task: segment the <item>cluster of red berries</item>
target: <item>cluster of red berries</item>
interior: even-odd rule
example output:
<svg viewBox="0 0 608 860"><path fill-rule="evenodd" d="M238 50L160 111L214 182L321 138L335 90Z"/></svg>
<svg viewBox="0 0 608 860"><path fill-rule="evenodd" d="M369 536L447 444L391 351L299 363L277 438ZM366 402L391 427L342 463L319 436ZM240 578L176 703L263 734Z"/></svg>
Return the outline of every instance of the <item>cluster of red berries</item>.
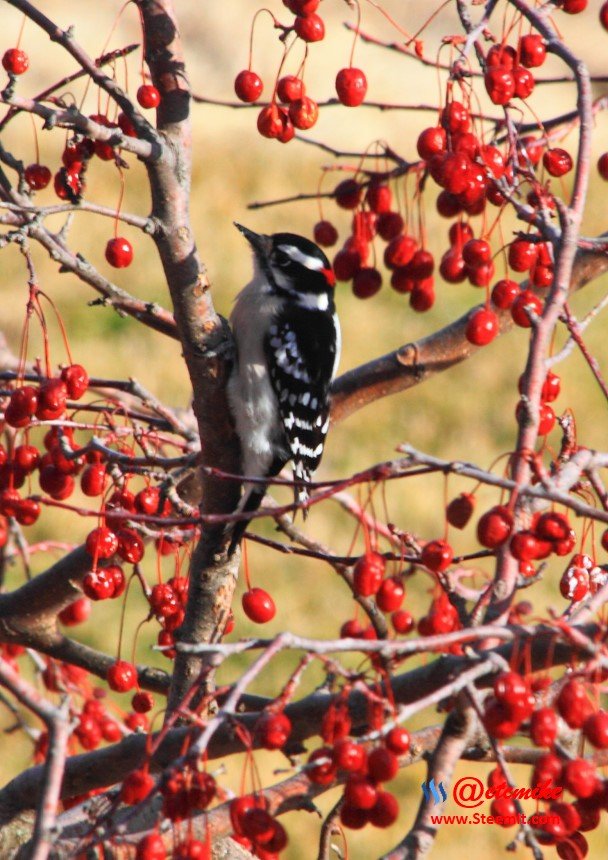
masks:
<svg viewBox="0 0 608 860"><path fill-rule="evenodd" d="M286 143L293 139L296 130L306 130L314 126L318 118L318 103L307 95L301 68L297 75L287 75L277 79L270 103L262 108L257 119L257 129L262 136ZM295 17L292 26L283 28L283 38L290 30L306 44L321 41L325 35L324 20L316 13L321 0L283 0L284 5ZM338 71L335 82L336 95L343 105L350 107L358 106L364 101L367 90L367 80L363 71L351 65ZM260 99L264 88L262 78L250 68L237 73L234 88L237 98L244 103L254 103Z"/></svg>
<svg viewBox="0 0 608 860"><path fill-rule="evenodd" d="M55 499L66 499L74 489L74 476L82 469L82 460L77 457L66 456L66 449L75 448L70 427L60 432L53 426L44 437L44 453L32 444L26 443L7 449L0 444L0 515L15 518L20 525L29 526L36 522L40 514L40 503L33 498L23 498L19 491L36 471L41 490ZM4 423L10 427L20 430L30 427L33 420L45 421L65 418L68 407L68 398L76 400L83 396L88 386L88 376L81 365L71 365L62 369L60 377L45 379L38 386L27 384L13 390L9 396L4 409ZM0 541L4 533L0 529Z"/></svg>
<svg viewBox="0 0 608 860"><path fill-rule="evenodd" d="M174 576L164 583L157 583L151 590L149 596L150 609L159 622L161 626L158 636L158 644L164 647L163 654L170 659L175 658L175 647L174 631L182 624L187 600L189 579L184 576Z"/></svg>
<svg viewBox="0 0 608 860"><path fill-rule="evenodd" d="M415 625L412 614L401 608L407 592L400 575L386 576L386 561L380 553L370 549L361 556L353 567L353 591L355 595L363 597L375 597L377 607L382 611L391 615L391 622L396 633L406 634L413 630ZM377 638L372 625L365 628L354 619L343 623L340 634L344 638Z"/></svg>
<svg viewBox="0 0 608 860"><path fill-rule="evenodd" d="M345 777L344 800L340 814L341 823L351 829L360 829L369 823L380 828L390 827L398 818L399 806L396 797L384 789L384 783L389 782L396 776L399 768L398 756L407 754L410 747L410 735L404 727L394 726L384 733L380 744L370 747L351 737L351 723L345 699L341 698L331 704L324 717L321 729L321 736L325 745L310 753L306 773L312 783L329 786L340 776ZM381 729L382 721L374 716L372 720L374 729Z"/></svg>
<svg viewBox="0 0 608 860"><path fill-rule="evenodd" d="M563 556L573 551L576 538L565 514L553 511L534 515L529 528L513 531L513 515L507 506L497 505L485 512L477 522L477 538L482 546L495 550L508 542L510 553L520 562L520 572L525 576L533 576L535 572L532 561L545 559L552 554Z"/></svg>
<svg viewBox="0 0 608 860"><path fill-rule="evenodd" d="M178 844L173 844L170 853L165 847L164 839L157 831L147 835L137 844L135 856L137 860L166 860L169 856L175 860L211 860L211 848L209 842L198 840L191 836Z"/></svg>
<svg viewBox="0 0 608 860"><path fill-rule="evenodd" d="M535 708L534 692L541 692L550 682L545 678L530 681L514 671L507 671L496 678L493 693L485 702L484 723L489 733L497 739L508 738L521 731L527 731L536 747L549 747L551 751L542 755L538 760L531 776L530 787L544 786L569 792L574 798L573 803L555 799L548 805L546 823L541 825L538 837L541 844L557 846L559 856L565 858L586 857L587 847L583 833L594 829L599 825L601 809L608 810L608 785L601 777L593 761L580 757L567 758L557 748L560 717L570 729L581 730L586 740L599 750L608 749L608 713L593 706L588 694L588 685L583 678L570 677L564 683L553 707L545 706ZM492 803L491 814L508 818L516 815L516 807L511 797L501 797L497 791L497 798ZM496 788L504 782L504 775L497 769L489 775L490 788Z"/></svg>
<svg viewBox="0 0 608 860"><path fill-rule="evenodd" d="M145 714L153 708L154 700L151 694L145 691L139 691L134 694L131 701L132 710L119 720L109 713L104 703L105 691L100 688L91 689L88 673L84 669L49 659L41 676L45 688L50 692L63 694L69 691L72 695L72 716L75 722L74 737L80 748L88 751L96 749L104 742L115 743L121 739L126 732L148 731L148 721ZM121 693L136 686L136 670L132 665L123 661L118 661L108 669L108 679L112 679L110 687ZM43 760L48 742L48 735L44 734L37 745L35 757L37 761ZM76 700L75 692L83 695L83 704L80 710L73 704Z"/></svg>
<svg viewBox="0 0 608 860"><path fill-rule="evenodd" d="M463 102L454 98L451 85L437 125L422 130L416 145L421 162L409 166L408 171L417 173L416 194L421 194L428 174L441 189L436 204L440 216L459 219L449 229L449 245L438 266L442 279L450 284L468 280L473 286L489 288L495 274L494 253L488 235L476 238L468 221L462 219L482 214L488 204L503 208L509 193L519 197L528 185L527 202L534 207L555 205L548 182L541 182L535 173L540 161L548 177L562 178L572 170L574 160L566 150L530 136L519 138L514 146L485 142L474 126L470 108L471 93L463 88ZM365 177L342 180L332 192L338 207L354 212L349 235L333 260L337 280L351 281L354 294L361 299L377 294L384 280L371 249L375 236L388 243L384 251L384 265L390 272L390 284L397 292L408 293L411 307L419 312L429 310L435 302L434 260L424 245L424 236L410 235L399 211L392 211L391 173L375 174L365 171ZM531 288L544 289L553 283L552 249L536 234L518 238L508 246L508 264L515 272L528 274L529 286L524 287L507 277L495 283L491 302L471 315L466 330L467 339L478 347L493 341L500 327L496 309L510 309L515 324L530 328L535 315L542 313L543 302ZM542 36L534 32L520 36L516 46L495 43L487 53L485 83L491 99L502 106L515 97L528 98L534 87L533 69L542 65L548 48ZM331 221L323 219L314 226L314 241L326 248L335 246L339 233ZM608 152L597 162L601 173L608 179ZM402 175L401 166L393 174Z"/></svg>
<svg viewBox="0 0 608 860"><path fill-rule="evenodd" d="M261 860L274 860L287 847L288 837L284 827L269 811L267 798L261 794L251 794L238 797L230 802L230 818L233 830L232 839L254 853Z"/></svg>
<svg viewBox="0 0 608 860"><path fill-rule="evenodd" d="M591 557L584 553L577 553L572 557L561 578L559 587L561 593L564 598L574 603L582 600L590 594L594 594L608 582L608 571L605 566L598 566ZM602 544L608 543L604 540L604 534Z"/></svg>

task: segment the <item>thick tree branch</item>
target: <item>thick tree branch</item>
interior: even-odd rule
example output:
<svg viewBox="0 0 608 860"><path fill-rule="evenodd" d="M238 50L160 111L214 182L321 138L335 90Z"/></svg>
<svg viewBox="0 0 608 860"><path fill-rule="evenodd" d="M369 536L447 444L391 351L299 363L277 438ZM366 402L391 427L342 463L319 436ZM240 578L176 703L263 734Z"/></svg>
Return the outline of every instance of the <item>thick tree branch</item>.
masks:
<svg viewBox="0 0 608 860"><path fill-rule="evenodd" d="M345 373L336 379L332 387L332 419L334 423L345 419L358 410L381 398L402 392L462 362L484 348L472 345L465 337L465 331L471 310L453 323L417 342L407 344L383 356ZM608 255L601 251L579 251L574 263L571 282L571 291L578 290L608 270ZM501 335L513 327L513 322L509 311L498 311Z"/></svg>
<svg viewBox="0 0 608 860"><path fill-rule="evenodd" d="M132 770L142 765L148 756L149 740L145 735L130 735L113 746L67 759L62 797L70 797L96 788L110 786L120 781ZM570 631L550 627L516 628L528 642L529 670L545 669L549 660L552 665L563 665L588 654L589 642L593 642L600 632L598 625L587 624ZM469 657L442 656L428 664L391 678L391 693L396 703L403 706L414 705L423 697L433 697L468 671L476 674L476 667ZM292 724L290 742L299 743L318 735L325 712L335 698L333 692L322 689L286 706L285 711ZM41 767L34 767L22 773L0 791L0 826L5 826L13 817L38 802ZM241 739L234 732L233 724L236 719L252 734L254 749L259 747L259 740L254 731L259 714L239 714L223 722L210 739L206 752L211 761L244 750ZM192 729L180 726L168 731L153 755L153 765L158 768L166 767L182 755L185 741ZM354 689L347 699L354 734L365 732L369 715L369 698L359 689ZM489 653L494 653L492 667L521 653L521 642L519 638L490 651L480 651L478 656L482 662ZM492 684L495 672L493 668L476 679L476 685L483 687ZM378 693L377 685L372 688Z"/></svg>

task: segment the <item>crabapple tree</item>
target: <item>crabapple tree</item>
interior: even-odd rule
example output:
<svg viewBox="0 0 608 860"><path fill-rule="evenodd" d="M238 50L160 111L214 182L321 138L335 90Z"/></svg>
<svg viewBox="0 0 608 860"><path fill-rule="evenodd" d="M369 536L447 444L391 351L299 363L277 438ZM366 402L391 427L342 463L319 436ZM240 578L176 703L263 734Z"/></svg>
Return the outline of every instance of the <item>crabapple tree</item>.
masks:
<svg viewBox="0 0 608 860"><path fill-rule="evenodd" d="M608 246L590 206L608 179L608 158L600 139L606 97L593 95L607 70L588 70L583 32L608 41L608 5L578 0L452 0L438 5L326 0L275 0L232 35L234 55L248 58L219 93L192 91L180 28L181 2L138 0L119 9L109 39L48 15L47 4L7 0L3 4L0 172L0 253L20 264L21 282L1 276L6 322L0 345L0 702L29 759L0 791L2 856L161 858L332 856L339 841L356 858L359 832L376 830L376 853L392 859L421 857L434 847L438 807L429 791L408 796L392 782L410 767L424 761L427 781L451 789L461 761L481 770L506 849L520 843L537 859L555 847L560 858L584 858L608 808L608 714L601 701L608 675L605 604L608 598L608 451L588 443L608 398L602 355L592 354L588 337L608 302L597 282L608 267ZM241 486L240 450L225 396L234 348L195 240L220 240L224 225L190 222L194 118L219 107L238 119L242 140L260 137L275 162L295 147L330 160L317 187L251 206L310 207L310 235L331 257L340 298L390 306L390 314L429 322L423 337L346 370L332 385L331 421L337 426L380 398L408 397L412 413L423 384L482 352L488 361L508 331L514 377L511 406L493 405L507 447L496 447L489 468L462 439L459 458L414 448L401 428L372 425L391 458L312 484L312 517L305 525L275 479L246 536L270 564L282 556L327 570L343 616L328 602L323 636L310 635L301 578L279 599L243 555L226 553ZM74 346L77 325L62 308L64 279L90 290L91 303L125 319L160 351L176 341L189 382L191 408L182 409L124 372L104 372ZM398 500L422 482L445 490L425 533ZM333 144L312 137L326 112L360 122L370 140L356 152L338 126ZM574 409L563 370L576 357L599 403L593 415ZM311 88L318 49L345 33L350 43L344 58L335 49L330 91ZM314 533L333 500L349 530L346 550ZM374 118L391 112L410 119L417 132L374 141ZM380 54L393 99L377 96L361 48ZM282 816L309 821L322 809L315 839L298 846ZM87 259L79 245L83 218L102 236L98 259ZM552 788L535 804L545 817L529 823L520 774L534 788ZM150 212L128 211L123 195L133 181L148 189ZM273 71L256 66L264 26L278 52ZM411 98L412 82L430 75L437 95L427 104ZM86 631L94 618L113 618L112 635L91 642ZM96 198L102 185L115 180L119 192L112 207ZM204 166L230 183L234 174L220 156ZM139 272L144 256L163 286L159 294ZM121 34L126 18L138 24L135 44ZM27 50L36 32L50 52ZM438 325L438 310L461 307ZM546 95L557 85L565 95L558 102ZM245 583L234 601L239 566ZM279 534L257 527L269 519Z"/></svg>

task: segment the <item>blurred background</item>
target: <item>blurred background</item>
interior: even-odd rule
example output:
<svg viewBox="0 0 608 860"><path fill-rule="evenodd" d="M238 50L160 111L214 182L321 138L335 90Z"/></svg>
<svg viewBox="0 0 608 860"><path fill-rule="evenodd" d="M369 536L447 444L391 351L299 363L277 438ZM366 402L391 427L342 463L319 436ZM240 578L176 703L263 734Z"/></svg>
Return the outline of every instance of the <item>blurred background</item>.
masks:
<svg viewBox="0 0 608 860"><path fill-rule="evenodd" d="M345 176L337 167L358 167L358 157L338 160L312 143L320 141L342 152L363 153L376 141L385 141L405 159L415 159L418 132L436 122L436 114L423 110L323 107L316 127L286 146L261 138L256 129L257 108L193 105L193 156L192 219L200 252L211 276L215 306L224 316L252 271L248 248L231 223L236 220L261 233L287 229L310 236L321 211L317 201L309 200L248 210L251 203L330 190ZM342 477L394 456L396 446L404 441L432 455L474 462L485 468L515 445L517 381L525 363L528 334L519 329L504 336L469 361L400 396L374 403L331 431L319 477ZM52 296L68 329L74 360L85 364L91 376L133 377L172 406L187 408L191 391L178 345L107 309L87 306L93 292L70 274L60 274L39 248L32 249L40 286ZM425 315L413 312L406 297L390 290L387 277L380 293L367 301L356 300L347 284L337 286L337 302L344 332L341 372L440 328L485 297L469 284L449 285L436 280L436 305ZM354 604L342 582L324 565L272 553L248 542L251 581L271 592L279 610L263 634L290 629L304 636L335 638L341 623L354 615ZM243 0L219 4L177 0L177 9L193 93L209 100L234 101L232 81L247 66L250 25L259 5ZM152 241L127 226L119 229L135 246L135 260L128 270L111 270L104 259L105 242L113 235L113 221L82 212L75 217L68 236L71 246L132 295L167 306L169 300ZM358 42L354 62L368 75L368 100L393 105L438 105L445 91L445 76L393 51ZM92 57L142 38L135 8L111 3L86 5L47 0L43 11L64 28L73 25L74 35ZM386 488L387 517L401 528L427 539L443 536L445 499L473 488L468 481L438 477L390 483ZM353 36L342 25L356 22L355 9L338 0L324 0L320 10L326 24L327 39L311 46L305 76L308 94L321 102L333 96L335 73L348 64ZM576 417L579 444L606 449L604 399L580 354L576 351L556 369L563 378L556 413L571 409ZM379 856L405 834L416 812L426 769L421 765L405 770L390 787L403 800L400 821L384 832L370 828L348 834L348 858L359 860ZM17 247L2 248L0 324L14 352L18 353L27 297L27 272ZM30 56L30 69L19 83L19 93L33 95L75 69L74 62L27 21L20 44ZM593 74L604 74L608 36L598 25L599 0L592 0L582 16L555 15L571 49L586 60ZM363 4L362 29L383 41L403 41L405 37L390 22L391 16L411 35L421 27L434 5L387 0L382 7ZM440 830L434 855L451 860L472 843L483 857L499 857L516 830L453 825ZM348 552L355 526L334 502L315 507L305 528L340 555ZM135 640L135 627L147 615L144 599L132 589L127 603L123 657L133 648L137 659L166 666L166 658L150 649L159 630L155 622L143 626ZM271 93L283 51L267 12L256 19L252 68L263 77L266 95ZM75 634L90 645L112 651L117 646L120 621L115 603L95 603L91 617ZM321 818L304 812L284 817L292 841L284 856L292 860L315 857ZM115 209L120 197L120 177L114 164L95 159L88 172L86 199ZM574 86L553 84L537 88L523 116L548 118L576 108ZM62 512L48 512L35 528L35 538L80 542L91 524ZM557 587L564 561L549 563L543 582L521 595L544 617L549 607L566 608ZM0 739L0 777L9 780L31 760L31 745L19 732ZM146 216L151 202L144 171L129 155L123 210ZM2 145L28 163L36 160L32 119L20 114L3 134ZM438 260L446 248L449 223L435 214L436 185L429 185L423 197L429 248ZM605 186L593 168L583 233L593 236L605 229ZM422 35L425 56L436 57L442 37L460 32L451 3L431 22ZM251 692L279 693L298 657L290 655L275 661ZM64 131L43 132L35 119L41 162L57 170L65 141ZM405 607L419 617L430 603L430 580L420 573L409 580ZM134 94L140 83L141 52L137 51L114 69L118 80ZM22 18L12 7L2 2L2 51L17 44ZM579 319L603 297L607 281L602 278L572 299L572 307ZM601 317L586 330L585 343L605 371L605 337ZM349 235L350 215L324 200L322 214L336 224L342 241ZM257 756L263 782L290 764L279 754ZM473 522L463 532L449 533L457 553L476 549ZM606 119L599 114L594 131L594 159L608 147ZM220 781L238 791L243 761L233 761ZM236 601L234 639L255 632ZM66 361L57 326L50 322L53 364ZM249 661L244 657L223 666L220 681L231 682ZM499 501L495 490L476 490L478 514ZM89 88L84 109L89 114L105 108L105 98ZM309 693L324 677L313 665L297 694ZM602 856L606 826L590 835L593 856ZM303 57L299 45L291 53L283 72L295 73ZM565 74L558 61L549 58L538 77ZM413 729L442 720L441 715L423 713L408 726ZM485 766L463 763L456 774L485 776ZM33 329L28 354L30 360L41 354L41 339ZM52 556L41 553L31 558L34 573L46 568ZM526 786L530 768L512 767L516 784ZM479 586L491 568L480 562L471 582ZM274 0L270 10L283 22L290 17L279 0ZM41 205L57 203L51 186L37 196ZM339 798L335 790L319 801L323 813ZM480 106L494 117L499 113L479 90ZM24 578L16 565L6 584L12 589ZM501 222L506 242L517 225L507 217ZM81 81L70 92L78 104L86 93ZM563 145L576 155L575 128ZM163 560L163 576L171 577L173 561ZM394 191L404 199L413 189L402 184ZM558 430L546 442L551 449L559 445ZM5 729L14 722L0 707ZM476 233L482 229L480 217L471 220ZM148 563L151 578L156 567L151 553ZM439 58L449 61L449 48L444 47ZM446 812L460 812L450 799ZM272 537L269 524L256 527ZM48 219L58 229L64 221Z"/></svg>

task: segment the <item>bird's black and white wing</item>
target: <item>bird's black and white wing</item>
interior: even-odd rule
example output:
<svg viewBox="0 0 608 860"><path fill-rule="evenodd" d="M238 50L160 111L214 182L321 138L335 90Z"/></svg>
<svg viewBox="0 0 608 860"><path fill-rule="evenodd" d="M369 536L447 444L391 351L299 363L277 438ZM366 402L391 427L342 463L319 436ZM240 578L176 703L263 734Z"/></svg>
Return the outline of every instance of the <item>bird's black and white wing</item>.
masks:
<svg viewBox="0 0 608 860"><path fill-rule="evenodd" d="M297 489L297 500L304 503L308 497L306 486L320 461L329 424L329 389L338 364L340 348L340 329L335 314L315 311L303 313L301 309L296 313L285 313L271 325L264 344L271 383L276 395L281 420L294 466L294 479L302 482Z"/></svg>

